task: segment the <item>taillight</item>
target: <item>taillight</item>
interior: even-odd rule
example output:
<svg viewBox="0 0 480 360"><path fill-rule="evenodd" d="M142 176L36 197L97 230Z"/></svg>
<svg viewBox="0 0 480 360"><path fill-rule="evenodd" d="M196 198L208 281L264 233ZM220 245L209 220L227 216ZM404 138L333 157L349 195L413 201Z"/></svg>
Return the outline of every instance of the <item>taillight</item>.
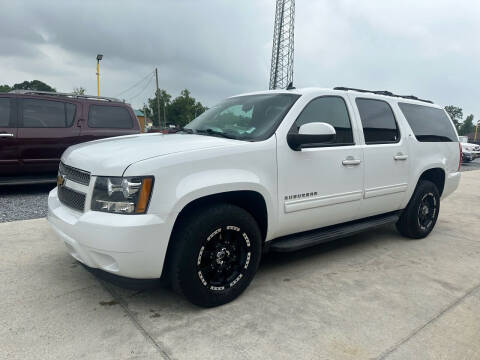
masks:
<svg viewBox="0 0 480 360"><path fill-rule="evenodd" d="M462 160L462 147L460 142L458 143L459 145L459 160L458 167L457 171L460 171Z"/></svg>

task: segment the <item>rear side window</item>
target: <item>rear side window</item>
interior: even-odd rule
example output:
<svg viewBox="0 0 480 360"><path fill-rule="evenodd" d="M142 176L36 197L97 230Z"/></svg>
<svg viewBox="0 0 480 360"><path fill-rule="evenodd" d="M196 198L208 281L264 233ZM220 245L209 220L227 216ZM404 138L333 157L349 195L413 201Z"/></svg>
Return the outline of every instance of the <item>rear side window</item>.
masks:
<svg viewBox="0 0 480 360"><path fill-rule="evenodd" d="M65 103L66 110L66 115L67 123L70 127L73 123L75 118L76 109L76 105L69 103Z"/></svg>
<svg viewBox="0 0 480 360"><path fill-rule="evenodd" d="M336 137L333 144L338 146L343 145L349 145L353 144L353 135L349 115L345 102L342 97L332 96L324 96L312 100L303 110L295 122L293 131L297 133L301 125L313 122L324 122L333 126L336 131Z"/></svg>
<svg viewBox="0 0 480 360"><path fill-rule="evenodd" d="M88 126L94 128L104 128L127 129L131 129L133 126L133 122L129 112L123 107L115 106L91 105L89 111L88 122Z"/></svg>
<svg viewBox="0 0 480 360"><path fill-rule="evenodd" d="M406 103L399 103L400 108L408 122L418 141L423 142L449 142L458 141L454 130L450 120L443 110L436 108L414 104Z"/></svg>
<svg viewBox="0 0 480 360"><path fill-rule="evenodd" d="M394 143L399 141L400 135L393 112L389 104L383 100L357 98L356 102L360 115L366 144L371 144Z"/></svg>
<svg viewBox="0 0 480 360"><path fill-rule="evenodd" d="M9 127L10 123L10 118L11 110L10 99L8 98L0 98L0 127Z"/></svg>
<svg viewBox="0 0 480 360"><path fill-rule="evenodd" d="M23 120L22 127L27 128L64 128L71 127L74 121L76 105L63 102L38 99L22 99L22 118Z"/></svg>

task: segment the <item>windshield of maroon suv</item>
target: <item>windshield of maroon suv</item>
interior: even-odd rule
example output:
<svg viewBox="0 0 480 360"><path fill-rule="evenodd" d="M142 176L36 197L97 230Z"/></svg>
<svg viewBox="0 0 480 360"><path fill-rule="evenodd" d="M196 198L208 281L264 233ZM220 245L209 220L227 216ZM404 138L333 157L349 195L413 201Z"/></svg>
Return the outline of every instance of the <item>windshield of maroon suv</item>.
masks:
<svg viewBox="0 0 480 360"><path fill-rule="evenodd" d="M226 137L240 140L253 141L265 140L273 134L280 123L291 107L300 96L295 94L287 94L267 94L251 95L228 98L205 112L190 122L183 130L185 132L203 135Z"/></svg>

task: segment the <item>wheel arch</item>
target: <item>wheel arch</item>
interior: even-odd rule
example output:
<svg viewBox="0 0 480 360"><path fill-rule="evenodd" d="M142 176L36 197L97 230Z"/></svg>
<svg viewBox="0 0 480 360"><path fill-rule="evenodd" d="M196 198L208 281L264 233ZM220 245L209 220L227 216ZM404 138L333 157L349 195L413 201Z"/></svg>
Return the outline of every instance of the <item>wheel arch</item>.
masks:
<svg viewBox="0 0 480 360"><path fill-rule="evenodd" d="M269 228L269 206L263 194L255 190L233 190L214 193L197 197L184 204L178 213L175 218L170 236L166 254L162 273L162 277L169 278L169 266L172 253L174 246L173 244L176 231L181 227L183 220L196 211L203 207L221 203L229 203L240 207L251 214L256 221L260 229L262 237L262 242L265 242Z"/></svg>
<svg viewBox="0 0 480 360"><path fill-rule="evenodd" d="M266 238L268 227L268 214L267 205L264 196L257 191L249 190L237 190L211 194L200 197L193 200L186 204L178 214L175 220L172 232L173 233L178 225L185 216L203 207L219 203L226 203L238 206L250 213L255 219L261 231L263 240Z"/></svg>
<svg viewBox="0 0 480 360"><path fill-rule="evenodd" d="M416 186L418 186L419 182L423 180L427 180L430 181L436 185L438 190L439 190L439 194L441 197L445 186L445 183L446 173L444 169L440 167L433 167L428 169L427 169L422 172L417 181Z"/></svg>

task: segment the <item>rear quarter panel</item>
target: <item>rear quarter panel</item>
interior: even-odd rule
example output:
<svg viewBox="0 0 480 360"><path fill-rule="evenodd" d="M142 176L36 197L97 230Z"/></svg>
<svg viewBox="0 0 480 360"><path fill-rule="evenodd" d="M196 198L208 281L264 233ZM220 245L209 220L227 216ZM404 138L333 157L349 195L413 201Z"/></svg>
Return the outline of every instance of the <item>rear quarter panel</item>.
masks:
<svg viewBox="0 0 480 360"><path fill-rule="evenodd" d="M445 178L447 182L450 174L457 174L459 162L459 142L421 142L417 140L403 113L397 103L394 108L404 133L406 134L410 156L409 171L409 186L403 204L405 208L415 189L421 175L429 169L438 168L442 169L445 173ZM434 107L441 108L439 106ZM454 129L453 123L451 123Z"/></svg>
<svg viewBox="0 0 480 360"><path fill-rule="evenodd" d="M85 101L84 104L83 111L81 135L80 134L81 141L79 142L83 142L95 140L103 138L127 135L137 134L141 133L139 123L137 118L134 113L132 108L128 104L122 103L109 103L94 101ZM132 128L126 129L112 128L108 128L90 127L88 121L90 108L92 105L107 106L114 106L123 108L127 110L130 115L132 119Z"/></svg>

